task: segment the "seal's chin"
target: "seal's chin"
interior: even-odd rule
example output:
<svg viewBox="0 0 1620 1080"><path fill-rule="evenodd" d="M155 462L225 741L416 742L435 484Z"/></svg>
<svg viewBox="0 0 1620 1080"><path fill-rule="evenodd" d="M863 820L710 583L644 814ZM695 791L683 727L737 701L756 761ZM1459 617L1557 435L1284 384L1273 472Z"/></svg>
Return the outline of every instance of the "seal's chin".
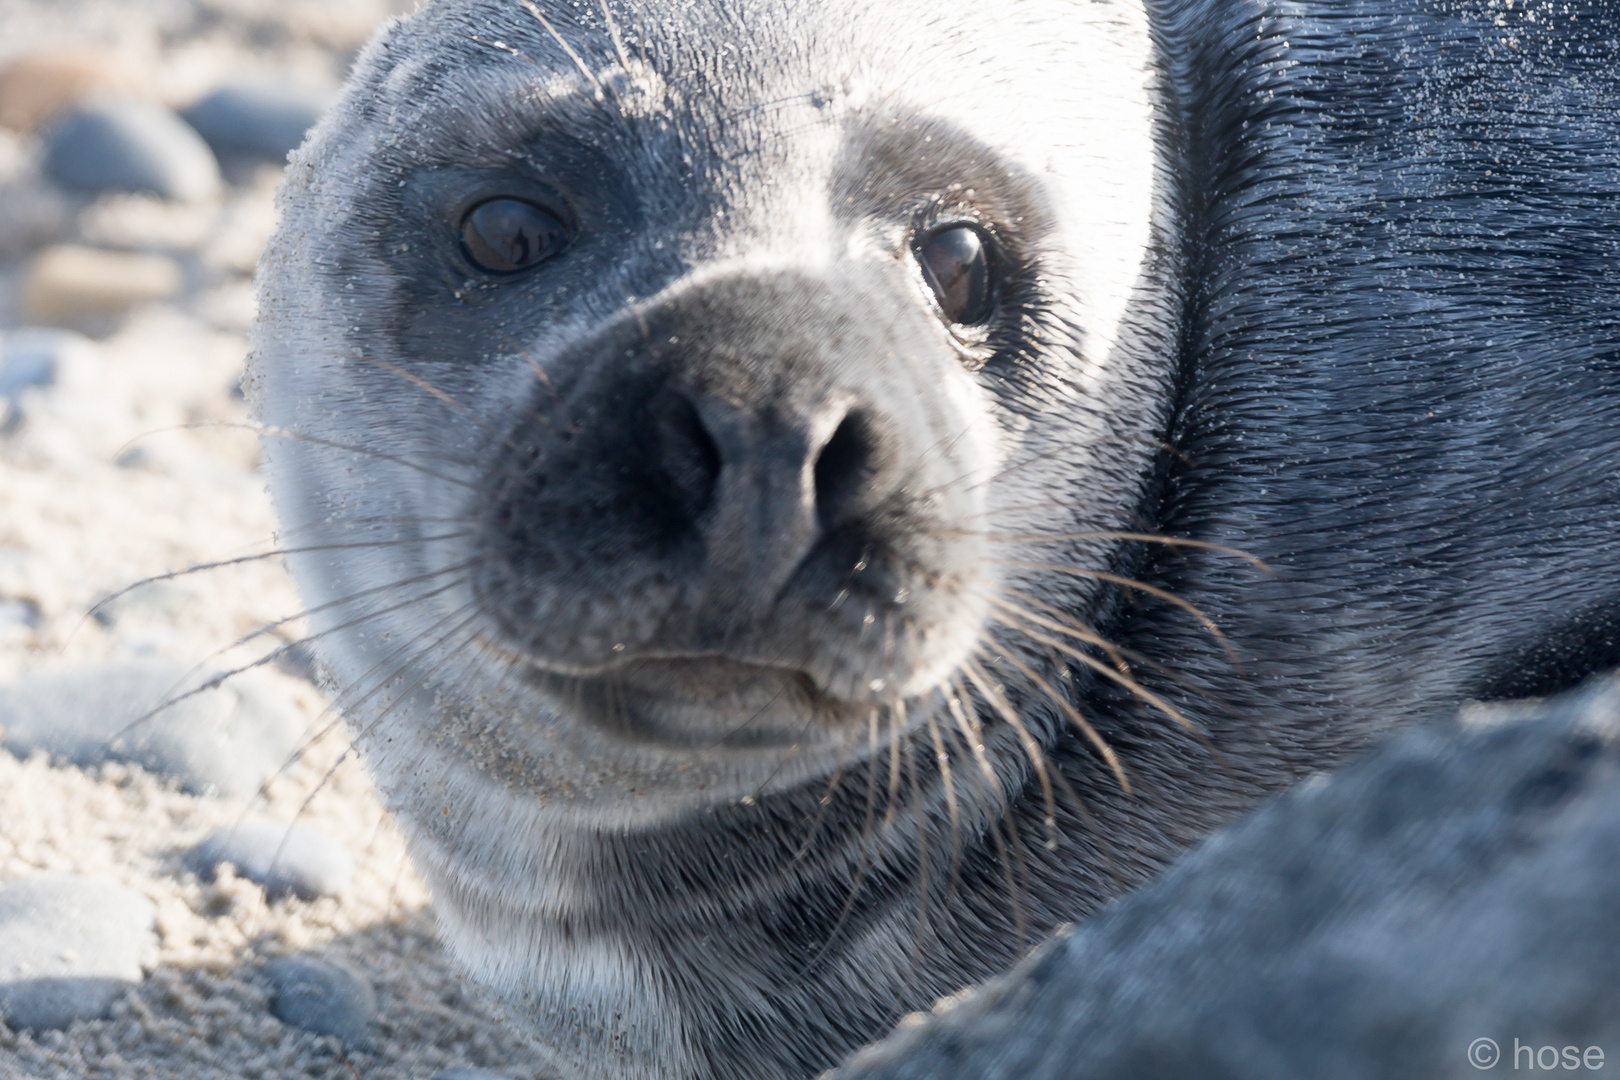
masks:
<svg viewBox="0 0 1620 1080"><path fill-rule="evenodd" d="M874 704L841 700L826 694L808 673L795 669L743 661L720 655L635 657L585 673L562 673L531 660L530 679L571 713L625 739L641 744L691 749L758 749L812 742L859 719L863 723Z"/></svg>

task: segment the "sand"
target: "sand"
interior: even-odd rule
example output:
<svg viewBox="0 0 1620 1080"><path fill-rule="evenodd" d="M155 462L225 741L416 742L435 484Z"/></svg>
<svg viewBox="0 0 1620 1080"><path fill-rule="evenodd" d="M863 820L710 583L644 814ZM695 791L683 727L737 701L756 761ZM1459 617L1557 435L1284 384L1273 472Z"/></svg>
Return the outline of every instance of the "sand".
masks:
<svg viewBox="0 0 1620 1080"><path fill-rule="evenodd" d="M148 896L158 907L159 948L149 977L117 1005L113 1018L37 1035L0 1028L0 1078L162 1077L171 1080L254 1077L429 1078L446 1066L480 1066L515 1079L539 1076L539 1053L485 994L461 980L435 940L429 897L362 770L345 754L347 735L314 685L289 673L270 673L308 715L313 740L302 760L269 783L267 798L234 800L189 795L133 766L109 765L83 770L0 754L0 884L46 872L108 875ZM231 643L298 613L300 600L278 557L181 577L143 593L104 625L86 614L97 599L143 578L212 561L273 551L275 525L239 387L252 313L251 268L272 223L276 167L243 176L220 201L188 208L130 196L107 196L0 252L0 334L23 325L17 286L40 242L51 240L167 255L181 264L187 287L173 302L144 306L101 328L93 350L70 365L55 388L25 397L22 423L0 438L0 610L28 616L0 620L0 682L26 673L144 655L221 663L248 663L300 632L296 620L233 650ZM401 6L377 0L0 0L0 60L40 47L103 48L156 100L182 105L224 77L256 72L337 79L376 23ZM208 831L252 813L300 820L343 842L357 859L353 880L335 899L266 901L260 887L228 873L207 883L183 867L182 853ZM381 1001L374 1041L364 1053L284 1025L270 1015L262 963L289 952L337 958L370 979ZM38 154L31 136L0 131L0 172Z"/></svg>

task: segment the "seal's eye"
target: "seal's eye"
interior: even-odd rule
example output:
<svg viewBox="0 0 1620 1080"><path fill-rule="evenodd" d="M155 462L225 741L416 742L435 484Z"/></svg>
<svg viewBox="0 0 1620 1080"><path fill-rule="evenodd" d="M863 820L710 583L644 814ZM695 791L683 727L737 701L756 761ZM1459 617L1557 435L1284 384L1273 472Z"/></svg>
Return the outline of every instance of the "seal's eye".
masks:
<svg viewBox="0 0 1620 1080"><path fill-rule="evenodd" d="M461 226L461 240L465 255L477 267L491 273L506 274L525 270L559 253L567 241L567 228L556 215L530 202L509 198L496 198L479 204L466 214Z"/></svg>
<svg viewBox="0 0 1620 1080"><path fill-rule="evenodd" d="M957 325L976 326L987 322L993 313L994 301L991 263L983 235L975 225L953 224L930 232L916 247L916 257L946 319Z"/></svg>

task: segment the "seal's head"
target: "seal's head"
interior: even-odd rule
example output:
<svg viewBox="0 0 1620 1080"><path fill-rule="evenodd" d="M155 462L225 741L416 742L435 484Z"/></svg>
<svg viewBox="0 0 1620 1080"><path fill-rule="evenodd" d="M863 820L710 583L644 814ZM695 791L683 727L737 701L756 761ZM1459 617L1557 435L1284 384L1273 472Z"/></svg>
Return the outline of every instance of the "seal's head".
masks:
<svg viewBox="0 0 1620 1080"><path fill-rule="evenodd" d="M639 1071L702 1071L681 1039L683 991L615 925L559 930L586 911L639 935L645 915L601 916L599 896L649 872L658 892L749 869L724 865L733 844L787 843L776 821L756 839L705 835L758 801L794 818L897 739L902 744L962 713L943 752L976 771L979 793L957 792L959 830L994 820L1002 780L1030 767L1012 731L978 734L979 698L999 695L987 631L1012 611L1083 602L1098 582L1074 577L1030 600L1008 537L1116 530L1138 498L1165 416L1171 296L1146 28L1139 10L1035 2L993 21L976 5L761 4L626 5L608 11L483 0L436 4L387 30L366 52L345 98L293 162L282 198L284 224L264 263L253 392L268 426L274 491L326 661L382 783L433 873L453 945L501 983L534 995L542 1026L605 1025ZM605 837L659 837L684 879L661 879L650 858L618 880L600 862ZM823 906L844 904L854 869L828 874L811 858ZM844 1044L895 1008L856 1002ZM841 789L827 842L851 859ZM783 1057L826 1064L826 1035ZM903 963L872 985L905 982ZM986 781L963 737L992 765Z"/></svg>

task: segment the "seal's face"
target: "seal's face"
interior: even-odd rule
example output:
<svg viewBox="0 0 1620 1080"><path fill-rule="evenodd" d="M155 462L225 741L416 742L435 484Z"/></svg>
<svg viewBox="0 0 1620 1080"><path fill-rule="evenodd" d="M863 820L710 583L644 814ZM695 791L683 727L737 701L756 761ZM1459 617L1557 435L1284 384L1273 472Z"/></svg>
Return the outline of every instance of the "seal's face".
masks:
<svg viewBox="0 0 1620 1080"><path fill-rule="evenodd" d="M1113 529L1138 491L1164 405L1151 370L1169 357L1131 346L1167 316L1161 289L1145 313L1128 302L1151 269L1155 177L1142 27L1069 28L1067 8L1030 6L1021 17L1092 36L1094 85L1076 94L1062 48L1032 61L1026 42L983 40L971 8L936 11L931 44L905 40L913 27L856 6L757 11L746 26L719 28L720 9L635 29L495 2L435 6L374 46L348 99L290 172L282 237L267 264L259 345L262 416L303 439L274 448L277 492L292 546L339 547L296 557L331 634L322 645L340 683L381 703L400 695L455 699L471 717L456 745L525 772L527 786L613 816L668 814L832 771L871 750L873 724L903 731L905 707L962 679L1024 576L1008 537ZM1027 111L1007 116L994 90L1015 73L1032 96ZM437 725L401 706L387 726Z"/></svg>

